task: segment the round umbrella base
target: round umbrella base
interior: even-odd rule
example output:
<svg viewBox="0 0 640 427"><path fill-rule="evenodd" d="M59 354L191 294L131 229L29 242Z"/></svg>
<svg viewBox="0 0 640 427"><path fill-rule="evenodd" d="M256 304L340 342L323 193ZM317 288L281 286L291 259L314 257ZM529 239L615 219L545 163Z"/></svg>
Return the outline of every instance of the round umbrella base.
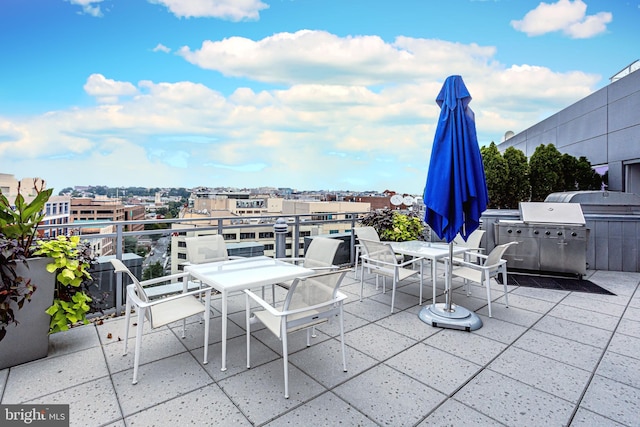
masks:
<svg viewBox="0 0 640 427"><path fill-rule="evenodd" d="M474 313L463 307L451 303L451 310L446 310L446 304L442 303L438 303L423 307L420 311L418 316L422 321L435 327L449 328L454 329L464 330L469 332L481 328L483 324L480 318Z"/></svg>

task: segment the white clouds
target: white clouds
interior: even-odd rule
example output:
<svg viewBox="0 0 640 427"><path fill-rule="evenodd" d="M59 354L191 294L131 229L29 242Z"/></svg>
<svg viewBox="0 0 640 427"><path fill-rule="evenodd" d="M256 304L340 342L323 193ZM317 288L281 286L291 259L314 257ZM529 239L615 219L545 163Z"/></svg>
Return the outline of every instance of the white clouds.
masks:
<svg viewBox="0 0 640 427"><path fill-rule="evenodd" d="M283 33L255 41L240 38L204 43L199 51L182 50L185 58L203 67L255 81L277 82L280 88L259 90L239 86L228 96L202 84L191 82L116 81L98 73L88 76L84 89L98 100L98 106L56 111L26 120L0 118L0 158L18 166L29 164L46 175L52 158L68 159L68 165L79 163L78 171L96 176L128 173L140 181L118 183L122 185L174 186L187 179L188 185L263 185L365 190L387 188L392 184L386 174L406 186L396 190L420 192L423 188L438 110L434 100L447 74L462 74L473 98L471 107L475 110L480 143L499 142L506 130L520 131L538 121L542 113L559 110L590 93L600 77L577 72L559 73L545 67L523 64L505 66L495 61L495 47L402 37L389 44L377 37L340 37L325 32L305 31L294 33ZM87 182L86 178L76 178L70 182ZM49 173L61 181L59 172Z"/></svg>
<svg viewBox="0 0 640 427"><path fill-rule="evenodd" d="M537 36L552 32L560 31L572 38L590 38L606 31L606 25L612 21L612 14L608 12L600 12L595 15L586 15L587 5L581 0L558 0L558 3L547 3L541 2L538 7L528 12L522 20L515 20L511 21L511 25L517 30L525 33L529 36Z"/></svg>
<svg viewBox="0 0 640 427"><path fill-rule="evenodd" d="M118 82L111 79L107 79L103 76L99 74L91 74L84 86L84 90L90 95L98 98L99 102L106 103L113 103L117 102L120 96L129 96L137 94L138 92L135 86L128 82Z"/></svg>
<svg viewBox="0 0 640 427"><path fill-rule="evenodd" d="M90 15L96 17L102 17L103 15L101 9L99 5L93 5L99 3L100 3L104 0L65 0L72 4L82 6L82 13Z"/></svg>
<svg viewBox="0 0 640 427"><path fill-rule="evenodd" d="M259 0L155 0L149 0L149 2L161 4L167 7L176 16L182 18L200 17L209 18L218 18L232 21L253 20L258 20L260 11L268 8L269 6Z"/></svg>
<svg viewBox="0 0 640 427"><path fill-rule="evenodd" d="M171 49L164 45L160 43L157 45L151 50L155 52L159 52L170 53L171 51Z"/></svg>

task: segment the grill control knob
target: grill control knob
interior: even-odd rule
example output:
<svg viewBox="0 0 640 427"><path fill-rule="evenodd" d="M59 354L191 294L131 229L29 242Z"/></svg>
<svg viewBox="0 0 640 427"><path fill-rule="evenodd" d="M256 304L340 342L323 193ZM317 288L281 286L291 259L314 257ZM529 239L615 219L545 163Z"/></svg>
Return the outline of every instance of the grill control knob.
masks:
<svg viewBox="0 0 640 427"><path fill-rule="evenodd" d="M562 234L562 231L558 231L557 234L558 236L562 236L563 232Z"/></svg>
<svg viewBox="0 0 640 427"><path fill-rule="evenodd" d="M513 230L509 229L508 228L507 233L511 234L513 232L511 231Z"/></svg>
<svg viewBox="0 0 640 427"><path fill-rule="evenodd" d="M572 232L571 235L572 236L574 237L578 235L577 234L576 232Z"/></svg>
<svg viewBox="0 0 640 427"><path fill-rule="evenodd" d="M550 231L546 231L545 234L546 235L550 235L551 234Z"/></svg>
<svg viewBox="0 0 640 427"><path fill-rule="evenodd" d="M518 234L519 234L523 231L519 229L515 232Z"/></svg>
<svg viewBox="0 0 640 427"><path fill-rule="evenodd" d="M536 229L534 232L535 235L538 235L539 233L538 229L537 231Z"/></svg>

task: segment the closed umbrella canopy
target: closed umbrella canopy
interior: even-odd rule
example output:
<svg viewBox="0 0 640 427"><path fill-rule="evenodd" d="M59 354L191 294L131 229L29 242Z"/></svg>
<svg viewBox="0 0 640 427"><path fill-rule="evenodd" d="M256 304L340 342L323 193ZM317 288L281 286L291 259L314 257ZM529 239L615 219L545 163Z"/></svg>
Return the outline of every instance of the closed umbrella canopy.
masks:
<svg viewBox="0 0 640 427"><path fill-rule="evenodd" d="M477 140L474 113L468 105L472 99L460 75L448 76L436 100L441 109L434 140L428 174L423 198L426 206L425 221L440 238L450 243L459 232L464 240L478 227L482 212L487 209L488 195L482 159Z"/></svg>

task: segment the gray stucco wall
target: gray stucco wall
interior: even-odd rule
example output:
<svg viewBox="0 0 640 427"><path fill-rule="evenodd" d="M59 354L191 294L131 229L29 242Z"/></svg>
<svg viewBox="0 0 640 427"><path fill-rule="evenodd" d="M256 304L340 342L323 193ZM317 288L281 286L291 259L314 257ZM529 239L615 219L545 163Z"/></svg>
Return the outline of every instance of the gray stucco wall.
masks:
<svg viewBox="0 0 640 427"><path fill-rule="evenodd" d="M627 178L636 180L635 173L626 174L631 164L635 172L640 166L640 73L636 71L599 90L548 118L517 134L498 146L501 152L511 146L524 152L527 157L531 156L540 144L554 144L559 151L570 154L576 157L584 156L594 165L609 165L609 191L627 191L631 188L637 188L639 184L624 182Z"/></svg>

